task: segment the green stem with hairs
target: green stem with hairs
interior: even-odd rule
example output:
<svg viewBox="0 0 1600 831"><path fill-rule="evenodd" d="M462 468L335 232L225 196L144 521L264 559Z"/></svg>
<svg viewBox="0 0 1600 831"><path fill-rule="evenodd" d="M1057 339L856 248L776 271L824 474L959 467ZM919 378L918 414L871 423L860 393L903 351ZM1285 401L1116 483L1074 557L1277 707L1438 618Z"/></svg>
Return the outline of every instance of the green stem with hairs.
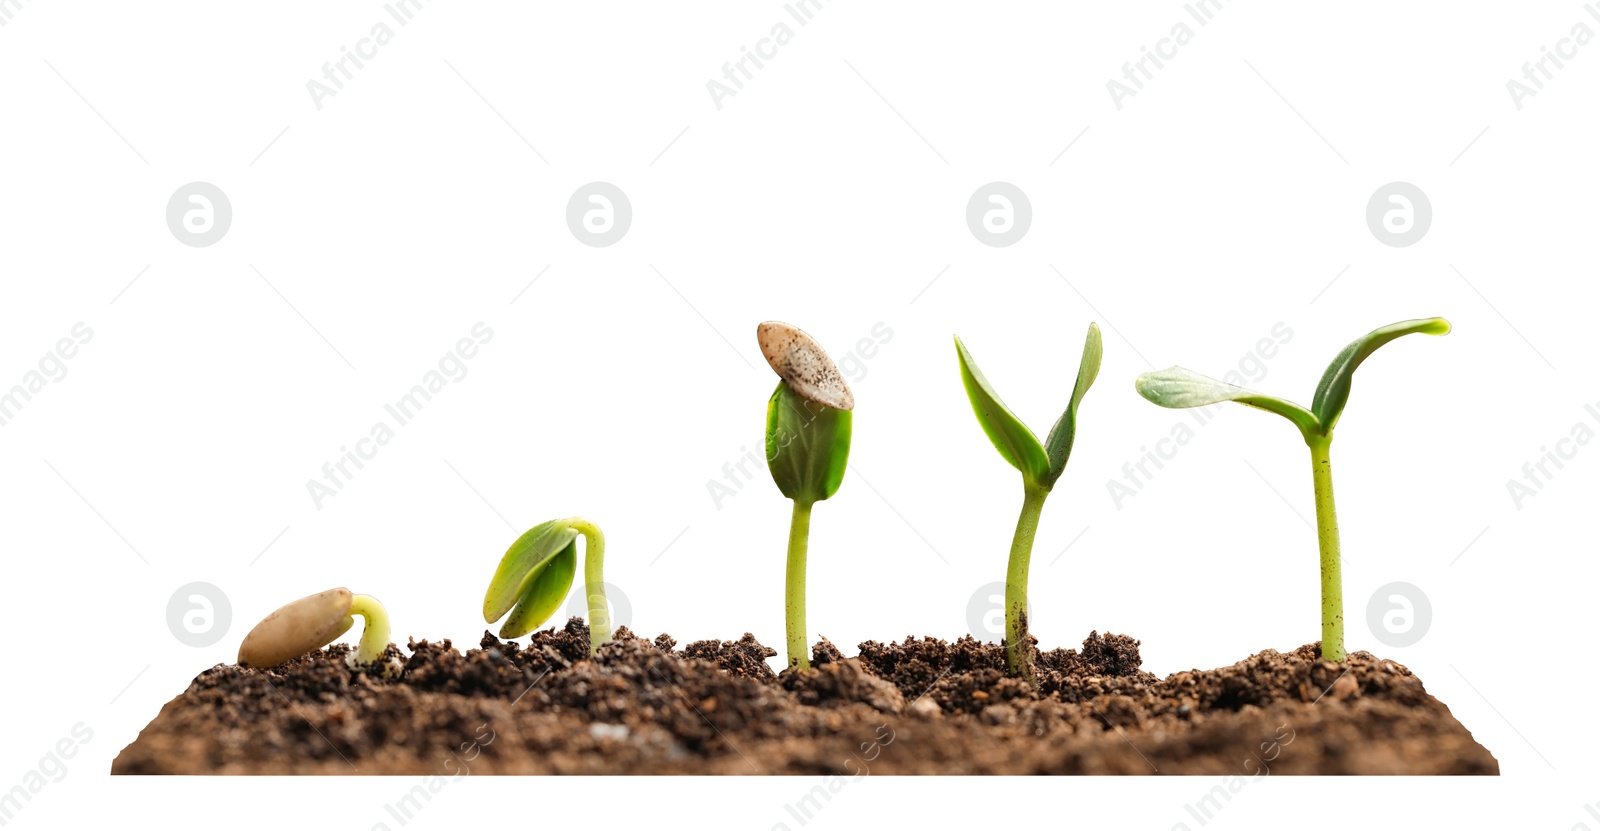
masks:
<svg viewBox="0 0 1600 831"><path fill-rule="evenodd" d="M1028 575L1032 549L1043 505L1049 492L1048 488L1025 481L1025 498L1017 523L1008 562L1005 595L1006 630L1005 647L1008 670L1011 675L1024 678L1031 684L1035 682L1032 651L1027 647L1028 625L1026 620Z"/></svg>
<svg viewBox="0 0 1600 831"><path fill-rule="evenodd" d="M806 626L806 564L810 519L813 503L794 500L788 547L786 571L786 635L789 666L805 670L810 668Z"/></svg>
<svg viewBox="0 0 1600 831"><path fill-rule="evenodd" d="M584 589L587 601L590 636L590 655L596 654L601 646L610 641L612 636L609 609L603 581L603 566L605 546L604 535L596 525L584 519L575 517L567 520L569 527L581 533L585 539Z"/></svg>
<svg viewBox="0 0 1600 831"><path fill-rule="evenodd" d="M1307 437L1312 459L1321 573L1322 656L1328 660L1341 663L1345 659L1340 546L1329 454L1331 436Z"/></svg>

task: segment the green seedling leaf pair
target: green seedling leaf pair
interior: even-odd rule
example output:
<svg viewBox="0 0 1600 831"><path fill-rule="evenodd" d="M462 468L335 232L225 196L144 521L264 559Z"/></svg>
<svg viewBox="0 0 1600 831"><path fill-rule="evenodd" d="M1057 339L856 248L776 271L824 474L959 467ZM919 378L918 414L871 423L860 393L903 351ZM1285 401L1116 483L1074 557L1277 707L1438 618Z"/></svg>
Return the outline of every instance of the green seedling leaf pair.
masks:
<svg viewBox="0 0 1600 831"><path fill-rule="evenodd" d="M575 517L541 523L520 536L505 553L488 587L483 604L484 620L490 624L506 616L499 633L502 638L516 638L531 632L549 619L561 606L573 584L578 560L577 537L585 537L585 588L588 604L591 655L611 639L609 612L603 580L604 536L597 526L586 520Z"/></svg>
<svg viewBox="0 0 1600 831"><path fill-rule="evenodd" d="M1099 372L1104 348L1099 328L1090 323L1069 403L1043 443L1000 399L958 336L955 341L963 383L979 424L1004 459L1023 474L1024 502L1014 536L1008 563L1005 598L1006 637L1005 643L1008 672L1034 683L1033 658L1028 642L1026 607L1028 571L1034 539L1045 498L1061 476L1070 457L1077 429L1077 408Z"/></svg>
<svg viewBox="0 0 1600 831"><path fill-rule="evenodd" d="M1076 434L1077 410L1084 395L1097 377L1103 354L1103 344L1099 328L1091 322L1072 395L1065 410L1052 428L1045 443L1041 444L1030 429L1008 409L979 369L959 337L955 339L963 383L981 427L1005 460L1020 471L1028 483L1050 489L1062 474L1068 461Z"/></svg>
<svg viewBox="0 0 1600 831"><path fill-rule="evenodd" d="M1381 346L1407 334L1445 335L1450 331L1450 323L1437 317L1404 321L1382 327L1349 344L1335 358L1321 377L1309 408L1283 399L1265 395L1175 367L1141 375L1136 381L1137 392L1154 403L1167 408L1193 408L1230 400L1281 415L1297 427L1311 452L1321 566L1322 608L1322 655L1329 660L1341 661L1345 659L1342 610L1342 580L1338 532L1329 456L1332 433L1348 401L1353 375L1362 362Z"/></svg>
<svg viewBox="0 0 1600 831"><path fill-rule="evenodd" d="M1233 401L1281 415L1295 424L1308 444L1316 440L1331 438L1331 433L1348 401L1353 374L1358 366L1382 345L1408 334L1419 333L1442 335L1450 332L1450 324L1441 317L1404 321L1379 328L1346 346L1326 369L1317 387L1309 409L1291 401L1259 393L1198 374L1177 366L1139 376L1135 385L1141 395L1160 406L1171 408L1191 408L1227 401Z"/></svg>
<svg viewBox="0 0 1600 831"><path fill-rule="evenodd" d="M852 426L852 411L835 408L804 398L785 382L780 382L768 401L765 443L769 470L783 495L799 504L809 505L830 498L839 489L847 464Z"/></svg>
<svg viewBox="0 0 1600 831"><path fill-rule="evenodd" d="M760 324L756 332L762 353L781 379L768 402L765 437L766 456L771 475L783 495L793 501L786 569L786 638L788 666L809 670L808 643L806 624L806 566L811 512L815 503L830 498L840 487L847 465L852 426L853 396L837 367L815 340L798 328L775 320Z"/></svg>

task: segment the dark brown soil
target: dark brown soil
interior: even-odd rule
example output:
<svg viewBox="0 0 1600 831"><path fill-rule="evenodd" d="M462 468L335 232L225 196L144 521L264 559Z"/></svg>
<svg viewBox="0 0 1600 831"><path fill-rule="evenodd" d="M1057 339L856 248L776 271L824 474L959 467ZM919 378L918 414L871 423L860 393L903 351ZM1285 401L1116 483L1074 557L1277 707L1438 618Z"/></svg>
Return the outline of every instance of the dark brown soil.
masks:
<svg viewBox="0 0 1600 831"><path fill-rule="evenodd" d="M1080 649L1038 653L1038 687L1005 676L1003 647L970 639L861 643L857 658L847 658L825 639L815 646L812 671L773 673L765 659L777 653L747 635L735 642L700 641L679 650L668 635L645 641L622 629L594 660L587 657L587 628L575 617L562 629L537 633L526 646L484 635L480 648L461 653L444 643L411 642L409 658L390 645L406 669L396 678L346 668L347 645L336 645L268 671L221 664L197 676L112 763L115 774L608 774L1234 774L1498 774L1498 763L1405 666L1355 651L1342 666L1321 659L1315 643L1284 654L1269 649L1227 668L1180 672L1161 680L1140 669L1139 642L1123 635L1091 633Z"/></svg>

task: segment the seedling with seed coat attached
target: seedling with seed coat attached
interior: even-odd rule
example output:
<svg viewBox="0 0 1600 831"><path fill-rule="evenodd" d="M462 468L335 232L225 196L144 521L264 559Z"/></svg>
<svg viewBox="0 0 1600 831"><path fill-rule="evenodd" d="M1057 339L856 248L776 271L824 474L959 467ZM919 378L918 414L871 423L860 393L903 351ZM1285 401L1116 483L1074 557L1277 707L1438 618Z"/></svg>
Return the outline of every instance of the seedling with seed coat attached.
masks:
<svg viewBox="0 0 1600 831"><path fill-rule="evenodd" d="M357 650L346 658L351 666L371 665L383 658L390 641L390 625L386 611L376 598L366 595L355 595L346 588L335 588L294 601L272 612L249 632L239 647L238 662L241 666L261 668L272 667L316 650L334 641L352 627L355 615L364 617L365 625Z"/></svg>
<svg viewBox="0 0 1600 831"><path fill-rule="evenodd" d="M756 335L764 356L781 380L768 402L765 442L769 470L782 493L793 501L786 570L786 641L789 666L809 670L805 607L806 597L806 566L811 511L815 503L830 498L839 488L846 468L851 437L853 397L836 365L815 340L798 328L775 320L759 324Z"/></svg>

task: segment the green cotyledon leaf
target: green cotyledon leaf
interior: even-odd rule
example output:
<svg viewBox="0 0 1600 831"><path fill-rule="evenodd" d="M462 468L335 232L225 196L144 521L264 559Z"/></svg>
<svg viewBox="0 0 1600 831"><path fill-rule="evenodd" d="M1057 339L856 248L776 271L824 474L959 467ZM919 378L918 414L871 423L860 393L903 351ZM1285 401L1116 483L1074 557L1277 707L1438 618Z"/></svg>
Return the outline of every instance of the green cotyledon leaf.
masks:
<svg viewBox="0 0 1600 831"><path fill-rule="evenodd" d="M501 627L500 638L517 638L534 630L545 623L561 606L573 584L578 561L577 543L575 539L554 556L529 579L514 608Z"/></svg>
<svg viewBox="0 0 1600 831"><path fill-rule="evenodd" d="M539 607L548 602L548 596L561 581L561 569L565 568L566 576L560 597L553 602L558 606L571 584L576 561L576 538L579 532L562 520L554 520L535 526L513 542L503 557L486 592L483 609L485 621L493 623L515 607L521 608L530 599ZM555 610L552 606L541 618L529 626L537 626ZM527 619L536 609L530 608L519 616ZM571 565L556 562L570 555ZM545 577L544 572L553 570L552 574Z"/></svg>
<svg viewBox="0 0 1600 831"><path fill-rule="evenodd" d="M770 473L783 495L797 502L809 504L830 498L838 490L846 470L852 430L852 411L839 409L804 398L785 381L780 381L769 401L765 436L766 456Z"/></svg>
<svg viewBox="0 0 1600 831"><path fill-rule="evenodd" d="M1141 374L1136 380L1136 388L1141 396L1160 406L1174 409L1200 407L1224 401L1233 401L1278 414L1293 422L1308 439L1321 433L1321 424L1313 413L1300 405L1195 373L1181 367L1174 366L1167 369Z"/></svg>
<svg viewBox="0 0 1600 831"><path fill-rule="evenodd" d="M1323 426L1324 432L1331 432L1348 401L1353 375L1357 367L1379 347L1402 336L1415 333L1442 335L1449 333L1451 329L1449 322L1439 317L1403 321L1379 328L1352 342L1341 351L1327 368L1316 389L1311 409Z"/></svg>
<svg viewBox="0 0 1600 831"><path fill-rule="evenodd" d="M1049 466L1046 479L1042 484L1051 488L1062 474L1070 456L1075 437L1077 422L1077 409L1087 391L1098 375L1103 354L1103 344L1100 330L1095 323L1090 323L1088 330L1072 395L1066 408L1051 430L1044 445Z"/></svg>
<svg viewBox="0 0 1600 831"><path fill-rule="evenodd" d="M1021 472L1027 482L1048 487L1054 480L1050 478L1050 461L1043 447L1031 430L1006 407L977 366L960 338L956 336L955 341L963 384L974 412L983 430L1002 457Z"/></svg>

